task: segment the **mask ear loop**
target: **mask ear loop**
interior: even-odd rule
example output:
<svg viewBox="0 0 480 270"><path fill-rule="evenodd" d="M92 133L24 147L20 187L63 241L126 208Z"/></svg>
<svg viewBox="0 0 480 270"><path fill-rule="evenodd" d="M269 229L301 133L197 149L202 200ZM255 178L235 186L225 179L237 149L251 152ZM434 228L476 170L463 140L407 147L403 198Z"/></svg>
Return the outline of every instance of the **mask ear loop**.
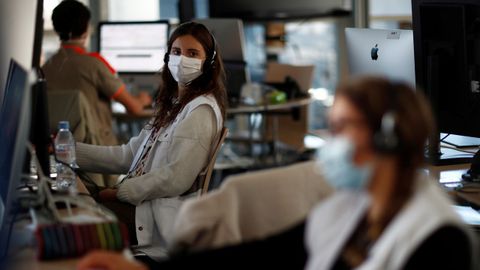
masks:
<svg viewBox="0 0 480 270"><path fill-rule="evenodd" d="M166 52L164 56L164 59L163 60L165 64L168 64L169 60L169 52Z"/></svg>

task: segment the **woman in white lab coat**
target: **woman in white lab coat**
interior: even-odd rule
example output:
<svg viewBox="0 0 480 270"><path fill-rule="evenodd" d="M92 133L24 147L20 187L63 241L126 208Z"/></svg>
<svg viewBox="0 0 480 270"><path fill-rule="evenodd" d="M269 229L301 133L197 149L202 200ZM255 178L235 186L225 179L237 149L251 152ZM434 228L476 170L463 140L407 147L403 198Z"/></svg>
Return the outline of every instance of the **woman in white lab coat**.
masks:
<svg viewBox="0 0 480 270"><path fill-rule="evenodd" d="M96 196L101 203L115 212L121 221L127 223L132 243L138 245L137 251L157 260L166 256L166 249L177 212L183 201L196 195L200 187L196 180L200 172L205 168L214 145L219 137L225 115L226 95L223 81L224 73L222 61L217 49L214 37L204 25L192 22L188 22L178 26L169 38L162 71L162 81L155 100L156 106L155 116L140 133L126 144L119 146L97 146L77 143L77 162L81 169L92 172L122 174L127 174L116 187L101 190Z"/></svg>

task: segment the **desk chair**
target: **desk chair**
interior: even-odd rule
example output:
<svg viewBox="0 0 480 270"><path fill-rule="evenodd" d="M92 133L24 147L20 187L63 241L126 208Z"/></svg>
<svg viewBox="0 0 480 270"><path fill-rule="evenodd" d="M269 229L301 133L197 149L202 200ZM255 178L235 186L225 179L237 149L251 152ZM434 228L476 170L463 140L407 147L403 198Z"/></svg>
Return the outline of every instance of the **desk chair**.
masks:
<svg viewBox="0 0 480 270"><path fill-rule="evenodd" d="M48 91L47 95L48 99L49 121L50 130L54 133L58 130L57 125L59 121L69 121L70 125L70 130L74 136L74 137L77 142L81 142L98 145L102 143L98 135L99 131L90 105L82 92L78 90L68 90L62 91Z"/></svg>
<svg viewBox="0 0 480 270"><path fill-rule="evenodd" d="M313 207L320 201L326 198L333 192L330 186L315 171L315 161L308 161L284 167L245 173L232 176L226 179L219 188L202 196L185 201L180 208L173 227L172 240L170 247L171 253L197 251L221 247L259 239L278 233L297 224L305 219Z"/></svg>
<svg viewBox="0 0 480 270"><path fill-rule="evenodd" d="M221 131L220 136L214 148L208 163L207 167L199 174L198 179L198 180L200 184L201 190L199 194L202 195L208 192L209 185L210 181L213 171L216 159L217 156L219 152L228 133L228 128L224 127L223 127Z"/></svg>
<svg viewBox="0 0 480 270"><path fill-rule="evenodd" d="M58 122L65 120L70 122L70 129L75 139L75 141L85 143L97 145L104 145L106 142L101 135L101 129L97 123L98 119L94 112L95 112L94 108L90 105L84 94L79 90L56 90L47 92L49 117L50 132L56 133ZM116 177L112 176L90 173L86 174L99 186L108 186L113 185L116 181Z"/></svg>

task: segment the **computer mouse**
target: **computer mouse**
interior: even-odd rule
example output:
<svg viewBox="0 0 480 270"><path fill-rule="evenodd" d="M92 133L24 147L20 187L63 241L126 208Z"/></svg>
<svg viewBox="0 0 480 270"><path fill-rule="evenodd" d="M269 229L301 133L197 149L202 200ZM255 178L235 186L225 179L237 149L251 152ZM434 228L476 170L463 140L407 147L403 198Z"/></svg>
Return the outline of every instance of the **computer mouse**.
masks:
<svg viewBox="0 0 480 270"><path fill-rule="evenodd" d="M462 179L465 181L476 182L480 182L480 150L478 150L474 156L472 160L471 166L469 170L464 174L462 174Z"/></svg>

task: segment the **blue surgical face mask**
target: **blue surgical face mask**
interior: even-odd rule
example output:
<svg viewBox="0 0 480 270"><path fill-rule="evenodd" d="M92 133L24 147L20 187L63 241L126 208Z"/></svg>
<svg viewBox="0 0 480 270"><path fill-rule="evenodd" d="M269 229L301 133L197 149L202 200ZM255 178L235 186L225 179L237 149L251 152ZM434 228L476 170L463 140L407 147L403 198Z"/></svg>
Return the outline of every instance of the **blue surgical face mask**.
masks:
<svg viewBox="0 0 480 270"><path fill-rule="evenodd" d="M343 137L337 137L328 140L317 153L317 166L319 170L329 184L336 189L351 190L364 190L367 186L370 180L372 173L372 168L371 164L367 164L360 166L353 164L353 156L355 151L355 147L353 143L350 139Z"/></svg>

